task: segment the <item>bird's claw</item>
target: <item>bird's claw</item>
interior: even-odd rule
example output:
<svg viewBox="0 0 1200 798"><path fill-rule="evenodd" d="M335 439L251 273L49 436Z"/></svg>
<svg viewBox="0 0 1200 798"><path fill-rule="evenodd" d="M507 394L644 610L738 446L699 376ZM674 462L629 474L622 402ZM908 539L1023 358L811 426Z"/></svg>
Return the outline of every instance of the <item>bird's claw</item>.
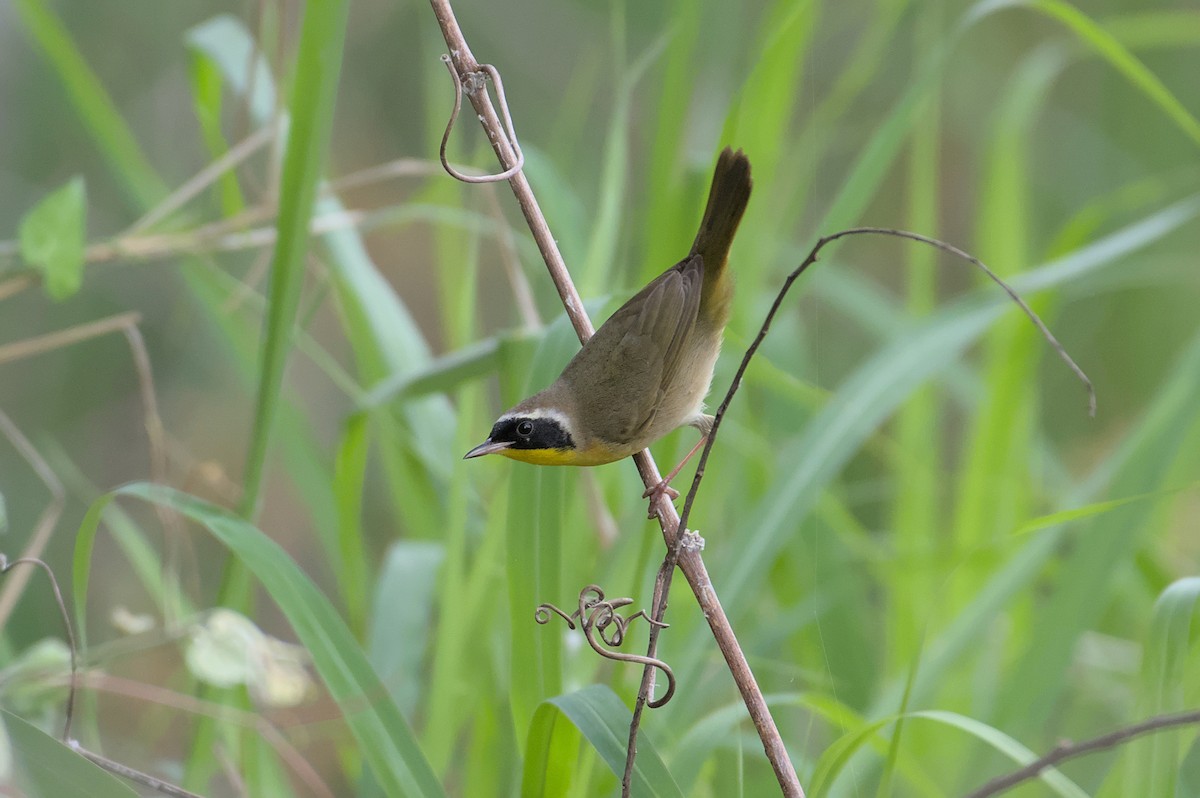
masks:
<svg viewBox="0 0 1200 798"><path fill-rule="evenodd" d="M666 481L660 481L659 483L646 489L641 497L649 499L648 518L653 519L657 514L655 506L659 498L665 495L669 500L673 501L679 497L680 493L669 485Z"/></svg>

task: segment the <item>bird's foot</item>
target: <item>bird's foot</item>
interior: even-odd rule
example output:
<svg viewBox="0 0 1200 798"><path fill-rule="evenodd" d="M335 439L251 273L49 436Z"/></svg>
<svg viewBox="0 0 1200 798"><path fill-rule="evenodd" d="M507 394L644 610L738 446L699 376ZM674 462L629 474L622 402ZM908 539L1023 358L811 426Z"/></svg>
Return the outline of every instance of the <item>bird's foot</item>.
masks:
<svg viewBox="0 0 1200 798"><path fill-rule="evenodd" d="M659 498L665 495L669 500L673 501L679 497L680 493L669 485L669 480L662 480L655 485L645 490L642 496L644 498L649 499L648 518L652 519L658 516L655 507Z"/></svg>

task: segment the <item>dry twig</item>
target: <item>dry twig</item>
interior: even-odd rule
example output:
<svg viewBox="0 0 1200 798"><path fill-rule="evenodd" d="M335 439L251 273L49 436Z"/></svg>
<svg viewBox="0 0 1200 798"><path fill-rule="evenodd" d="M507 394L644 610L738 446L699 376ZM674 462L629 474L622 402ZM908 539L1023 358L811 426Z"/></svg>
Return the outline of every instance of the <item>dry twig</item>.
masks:
<svg viewBox="0 0 1200 798"><path fill-rule="evenodd" d="M688 492L679 524L685 530L708 460L722 421L750 363L764 339L784 299L799 276L817 261L820 251L827 245L842 238L859 235L885 235L917 241L959 257L980 270L1001 288L1026 315L1065 363L1084 385L1088 395L1089 414L1094 417L1096 410L1096 397L1091 381L1037 315L1013 289L977 258L950 244L911 232L887 228L863 227L846 229L819 239L803 262L786 277L754 340L748 348L714 417L714 423L703 448L691 487ZM651 623L647 657L656 658L658 634L666 625L662 622L676 562L688 547L689 534L677 537L675 545L671 547L657 576L650 619ZM636 737L643 708L647 703L653 688L654 670L647 666L636 703L628 744L624 784L628 784L636 751Z"/></svg>
<svg viewBox="0 0 1200 798"><path fill-rule="evenodd" d="M699 552L685 549L679 556L678 563L691 587L744 700L784 795L790 798L798 798L804 794L777 727L717 596ZM478 78L482 69L469 48L448 0L431 0L432 7L450 52L451 63L475 110L503 169L511 169L518 161L515 151L486 90L486 83ZM518 169L508 181L521 208L569 317L581 341L588 340L594 329L524 173ZM679 537L679 517L670 499L664 494L656 500L655 507L668 551L674 550ZM661 482L661 475L649 451L636 454L634 459L645 486L650 487Z"/></svg>
<svg viewBox="0 0 1200 798"><path fill-rule="evenodd" d="M1188 725L1200 724L1200 709L1186 712L1155 716L1143 721L1079 743L1063 742L1055 746L1051 751L1020 769L992 780L968 795L967 798L987 798L1001 793L1017 785L1035 778L1048 769L1064 761L1080 756L1115 747L1143 735Z"/></svg>

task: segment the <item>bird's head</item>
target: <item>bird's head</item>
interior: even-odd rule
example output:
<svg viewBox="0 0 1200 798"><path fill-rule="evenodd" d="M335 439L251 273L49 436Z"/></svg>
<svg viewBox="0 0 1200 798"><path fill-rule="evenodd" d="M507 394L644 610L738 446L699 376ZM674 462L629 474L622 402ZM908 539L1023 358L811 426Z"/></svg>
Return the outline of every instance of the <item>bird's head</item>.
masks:
<svg viewBox="0 0 1200 798"><path fill-rule="evenodd" d="M546 407L528 406L522 404L498 418L487 439L466 453L464 460L489 454L499 454L515 460L541 465L566 465L577 464L578 451L575 438L572 434L573 425L568 415L560 410Z"/></svg>

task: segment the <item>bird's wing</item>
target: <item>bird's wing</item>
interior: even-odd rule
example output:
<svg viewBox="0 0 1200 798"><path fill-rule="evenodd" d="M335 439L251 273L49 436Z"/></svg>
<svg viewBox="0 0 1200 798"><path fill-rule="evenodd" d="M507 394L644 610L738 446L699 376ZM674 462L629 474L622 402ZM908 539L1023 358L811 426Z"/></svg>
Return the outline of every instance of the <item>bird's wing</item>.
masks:
<svg viewBox="0 0 1200 798"><path fill-rule="evenodd" d="M692 255L679 269L668 272L676 277L671 283L672 298L663 300L664 317L655 321L656 340L670 340L663 355L663 372L661 376L661 388L664 390L673 383L683 361L688 340L693 334L698 316L702 293L703 273L703 263L700 255Z"/></svg>
<svg viewBox="0 0 1200 798"><path fill-rule="evenodd" d="M687 340L695 327L702 288L702 263L698 255L663 273L611 316L584 348L594 350L588 356L582 351L563 373L575 386L577 399L595 434L608 441L627 442L637 440L653 421L662 399L678 372ZM595 360L600 351L610 353L603 363ZM573 368L576 364L587 362L588 369Z"/></svg>

